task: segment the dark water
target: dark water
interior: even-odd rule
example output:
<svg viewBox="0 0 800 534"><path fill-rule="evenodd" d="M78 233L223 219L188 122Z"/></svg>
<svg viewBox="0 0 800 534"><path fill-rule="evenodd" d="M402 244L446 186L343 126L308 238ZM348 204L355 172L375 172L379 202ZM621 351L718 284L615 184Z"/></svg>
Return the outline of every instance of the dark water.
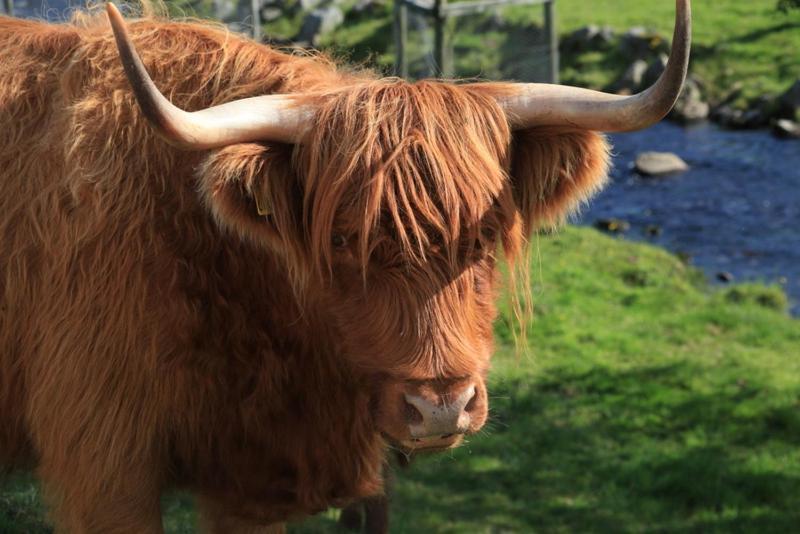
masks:
<svg viewBox="0 0 800 534"><path fill-rule="evenodd" d="M619 218L631 222L631 229L626 235L628 239L647 241L690 256L692 264L702 268L712 281L720 271L733 274L737 281L759 281L781 284L790 296L794 313L800 316L800 142L779 140L764 132L733 132L706 125L685 129L669 123L662 123L643 132L613 135L615 169L612 174L613 183L581 214L580 223L590 225L600 218ZM640 178L631 168L637 153L648 150L675 152L691 165L691 171L681 175L657 179ZM648 225L658 225L662 230L661 236L649 237L644 232Z"/></svg>

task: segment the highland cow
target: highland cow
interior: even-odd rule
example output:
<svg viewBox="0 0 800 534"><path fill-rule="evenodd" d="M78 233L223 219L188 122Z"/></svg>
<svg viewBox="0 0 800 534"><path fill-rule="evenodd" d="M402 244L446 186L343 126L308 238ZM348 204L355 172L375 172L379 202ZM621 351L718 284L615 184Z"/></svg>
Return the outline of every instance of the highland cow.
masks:
<svg viewBox="0 0 800 534"><path fill-rule="evenodd" d="M487 421L486 376L491 358L498 255L513 263L523 255L525 239L538 228L556 224L605 183L609 146L599 132L639 129L660 120L672 106L685 77L689 51L689 0L677 0L678 20L670 64L654 87L632 98L539 84L410 82L347 69L321 57L294 57L207 25L146 18L126 23L112 5L105 14L81 15L63 26L0 17L0 414L0 466L36 470L58 530L73 533L162 533L160 496L167 488L182 488L196 494L203 527L211 532L280 531L283 521L380 494L387 447L416 452L453 448Z"/></svg>

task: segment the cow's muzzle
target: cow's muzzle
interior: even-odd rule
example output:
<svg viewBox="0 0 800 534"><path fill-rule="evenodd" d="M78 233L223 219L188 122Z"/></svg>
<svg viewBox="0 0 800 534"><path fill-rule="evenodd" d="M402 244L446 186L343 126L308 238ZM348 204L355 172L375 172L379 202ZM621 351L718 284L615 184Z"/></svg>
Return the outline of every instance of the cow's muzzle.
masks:
<svg viewBox="0 0 800 534"><path fill-rule="evenodd" d="M451 379L449 380L409 381L401 384L393 393L384 412L388 417L385 433L404 449L411 451L441 450L454 447L460 444L464 435L476 432L484 425L487 417L487 401L486 390L482 379Z"/></svg>

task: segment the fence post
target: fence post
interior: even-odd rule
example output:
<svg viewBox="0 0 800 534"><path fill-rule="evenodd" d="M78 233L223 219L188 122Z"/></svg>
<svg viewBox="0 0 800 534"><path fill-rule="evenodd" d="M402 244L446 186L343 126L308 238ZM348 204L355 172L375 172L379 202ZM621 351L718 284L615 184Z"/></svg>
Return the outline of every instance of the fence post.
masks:
<svg viewBox="0 0 800 534"><path fill-rule="evenodd" d="M433 15L435 19L434 54L434 59L436 64L437 72L434 74L439 77L453 77L451 61L445 28L448 19L446 12L447 0L435 0Z"/></svg>
<svg viewBox="0 0 800 534"><path fill-rule="evenodd" d="M252 37L255 41L260 42L261 40L261 32L260 9L260 0L251 0L252 22Z"/></svg>
<svg viewBox="0 0 800 534"><path fill-rule="evenodd" d="M408 8L402 0L396 0L394 4L394 28L396 55L395 62L395 75L405 79L408 75L408 59L406 55L407 34L408 24Z"/></svg>
<svg viewBox="0 0 800 534"><path fill-rule="evenodd" d="M555 0L549 0L544 4L545 24L545 30L549 44L549 71L550 83L559 84L559 43L556 26L555 17Z"/></svg>

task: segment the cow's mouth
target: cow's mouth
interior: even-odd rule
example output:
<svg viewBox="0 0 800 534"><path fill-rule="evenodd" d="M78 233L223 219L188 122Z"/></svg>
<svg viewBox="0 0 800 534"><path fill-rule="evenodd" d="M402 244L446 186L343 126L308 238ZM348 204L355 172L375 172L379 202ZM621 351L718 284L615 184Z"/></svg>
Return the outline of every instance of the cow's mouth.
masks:
<svg viewBox="0 0 800 534"><path fill-rule="evenodd" d="M415 453L434 452L441 451L458 447L463 441L463 434L447 434L445 435L421 438L411 438L400 441L399 446L407 453Z"/></svg>

